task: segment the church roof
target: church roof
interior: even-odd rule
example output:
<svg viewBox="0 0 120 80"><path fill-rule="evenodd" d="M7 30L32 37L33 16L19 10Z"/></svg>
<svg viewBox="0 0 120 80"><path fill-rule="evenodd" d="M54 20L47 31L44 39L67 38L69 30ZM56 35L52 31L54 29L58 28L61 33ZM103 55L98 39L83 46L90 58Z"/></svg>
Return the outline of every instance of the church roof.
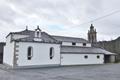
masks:
<svg viewBox="0 0 120 80"><path fill-rule="evenodd" d="M40 42L42 42L49 43L60 43L60 42L56 40L46 33L44 31L43 33L42 31L41 36L42 41ZM27 41L31 42L35 42L34 40L34 36L30 36L32 37L29 37L17 39L17 41L24 41L29 42ZM41 41L35 41L38 42L39 42Z"/></svg>
<svg viewBox="0 0 120 80"><path fill-rule="evenodd" d="M33 36L34 35L34 31L30 30L22 30L24 31L15 32L11 32L5 37L7 37L11 34L16 34L25 35L29 35Z"/></svg>
<svg viewBox="0 0 120 80"><path fill-rule="evenodd" d="M68 53L71 54L100 54L111 55L115 55L115 53L112 53L103 49L99 48L89 47L77 47L73 46L75 47L69 46L62 46L61 49L61 53L68 54Z"/></svg>
<svg viewBox="0 0 120 80"><path fill-rule="evenodd" d="M55 43L68 42L73 42L84 43L88 43L88 41L82 38L70 37L61 36L57 36L49 35L49 34L45 32L41 32L41 38L43 41L44 42L51 42ZM34 35L35 31L30 30L26 29L25 30L18 32L11 32L11 33L7 35L7 37L11 34L15 34L24 35L28 35L29 37L22 38L16 39L14 40L19 41L27 41L25 42L30 41L34 41L35 33Z"/></svg>
<svg viewBox="0 0 120 80"><path fill-rule="evenodd" d="M34 41L35 43L34 38L34 31L30 30L23 30L25 31L15 32L11 32L8 36L11 34L15 34L24 35L28 35L29 37L22 38L16 39L14 40L16 41L20 41L29 42L33 42ZM45 32L41 32L41 37L42 41L41 42L54 43L61 43L55 39ZM39 40L39 42L40 42L40 41Z"/></svg>
<svg viewBox="0 0 120 80"><path fill-rule="evenodd" d="M59 36L51 36L54 38L59 41L64 42L73 42L84 43L88 43L88 41L82 38L71 37Z"/></svg>

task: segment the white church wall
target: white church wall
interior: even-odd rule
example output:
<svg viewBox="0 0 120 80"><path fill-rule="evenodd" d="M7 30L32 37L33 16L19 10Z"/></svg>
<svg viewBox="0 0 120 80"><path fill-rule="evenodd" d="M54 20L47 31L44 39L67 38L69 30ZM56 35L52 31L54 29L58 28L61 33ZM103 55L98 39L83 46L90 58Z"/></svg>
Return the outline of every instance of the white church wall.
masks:
<svg viewBox="0 0 120 80"><path fill-rule="evenodd" d="M87 47L91 47L91 43L87 43L86 46Z"/></svg>
<svg viewBox="0 0 120 80"><path fill-rule="evenodd" d="M72 43L70 42L62 42L62 45L67 46L72 46Z"/></svg>
<svg viewBox="0 0 120 80"><path fill-rule="evenodd" d="M76 43L76 46L85 47L91 47L91 43L86 43L86 46L83 46L83 43Z"/></svg>
<svg viewBox="0 0 120 80"><path fill-rule="evenodd" d="M16 44L19 45L19 49L18 47L19 52L15 53L18 54L18 61L17 62L18 66L28 66L32 65L30 66L34 65L32 66L37 65L60 65L60 45L58 44L54 44L40 43L36 43L24 42L20 42ZM29 46L33 47L33 56L31 60L28 60L27 57L27 50ZM50 48L53 47L54 49L54 55L53 59L50 59L50 55L49 57L50 53Z"/></svg>
<svg viewBox="0 0 120 80"><path fill-rule="evenodd" d="M76 43L76 46L85 47L92 47L88 44L90 43L86 43L86 46L83 46L83 43Z"/></svg>
<svg viewBox="0 0 120 80"><path fill-rule="evenodd" d="M83 46L83 43L76 43L76 46Z"/></svg>
<svg viewBox="0 0 120 80"><path fill-rule="evenodd" d="M87 47L91 47L91 43L86 43L86 46L83 46L83 43L76 43L76 45L72 45L72 42L62 42L62 45L65 46L74 46Z"/></svg>
<svg viewBox="0 0 120 80"><path fill-rule="evenodd" d="M9 40L5 43L7 44L4 46L4 52L3 59L3 63L8 65L13 66L13 60L14 50L14 46L15 42L8 42Z"/></svg>
<svg viewBox="0 0 120 80"><path fill-rule="evenodd" d="M65 54L61 54L61 65L83 65L87 64L85 65L90 64L103 64L104 62L104 55L102 54ZM99 55L100 57L98 60L97 56ZM85 58L86 55L89 57L87 58Z"/></svg>

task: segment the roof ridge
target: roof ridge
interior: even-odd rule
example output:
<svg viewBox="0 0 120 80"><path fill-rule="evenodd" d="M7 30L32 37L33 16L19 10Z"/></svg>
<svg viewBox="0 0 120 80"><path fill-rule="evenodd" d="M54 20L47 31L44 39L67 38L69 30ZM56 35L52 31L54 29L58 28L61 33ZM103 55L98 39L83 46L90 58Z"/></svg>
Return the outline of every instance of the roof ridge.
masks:
<svg viewBox="0 0 120 80"><path fill-rule="evenodd" d="M32 31L30 32L35 32L32 30L21 30L23 31L13 32L10 33L19 33L27 31L26 32Z"/></svg>
<svg viewBox="0 0 120 80"><path fill-rule="evenodd" d="M51 36L56 37L62 37L66 38L64 37L69 38L74 38L81 39L85 39L83 38L75 37L65 36L61 36L57 35L59 36L55 35L51 35Z"/></svg>
<svg viewBox="0 0 120 80"><path fill-rule="evenodd" d="M21 30L23 31L14 32L10 32L6 37L6 38L11 34L19 34L26 31L27 32L35 32L32 30Z"/></svg>

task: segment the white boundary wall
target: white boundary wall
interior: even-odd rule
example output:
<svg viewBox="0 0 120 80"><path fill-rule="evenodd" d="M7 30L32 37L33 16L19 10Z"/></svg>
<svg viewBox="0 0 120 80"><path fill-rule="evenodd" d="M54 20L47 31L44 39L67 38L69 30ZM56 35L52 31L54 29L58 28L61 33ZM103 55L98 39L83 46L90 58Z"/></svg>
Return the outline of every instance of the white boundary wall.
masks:
<svg viewBox="0 0 120 80"><path fill-rule="evenodd" d="M104 55L103 54L61 54L61 65L79 65L92 64L103 64L104 62ZM85 56L87 55L88 57L86 60ZM100 57L98 60L97 56L99 55Z"/></svg>

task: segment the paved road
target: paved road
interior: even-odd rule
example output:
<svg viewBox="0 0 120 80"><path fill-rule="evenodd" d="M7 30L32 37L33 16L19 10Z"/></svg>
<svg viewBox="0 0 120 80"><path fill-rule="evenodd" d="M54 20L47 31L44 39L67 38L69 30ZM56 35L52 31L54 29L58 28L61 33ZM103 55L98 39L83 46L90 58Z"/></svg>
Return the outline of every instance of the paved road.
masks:
<svg viewBox="0 0 120 80"><path fill-rule="evenodd" d="M111 64L99 65L83 66L74 66L68 67L52 68L48 68L32 69L16 70L10 70L0 69L0 80L120 80L120 63L118 64Z"/></svg>

